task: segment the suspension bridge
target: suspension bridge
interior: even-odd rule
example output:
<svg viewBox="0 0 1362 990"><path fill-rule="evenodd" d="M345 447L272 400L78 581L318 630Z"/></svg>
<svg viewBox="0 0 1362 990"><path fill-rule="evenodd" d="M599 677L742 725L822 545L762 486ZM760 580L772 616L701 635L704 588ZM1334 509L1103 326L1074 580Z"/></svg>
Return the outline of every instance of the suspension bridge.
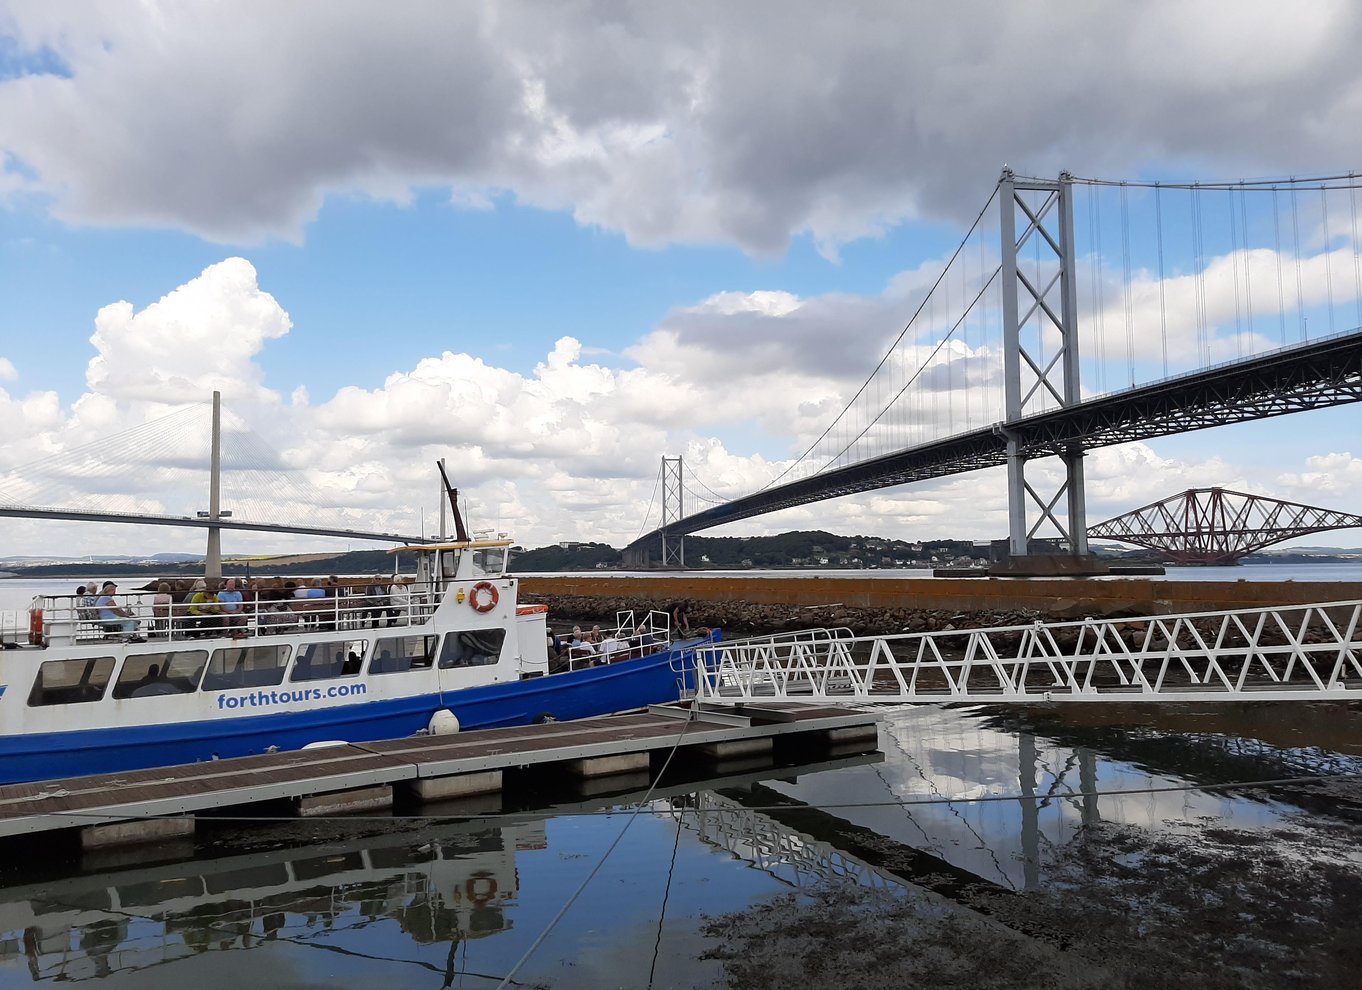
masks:
<svg viewBox="0 0 1362 990"><path fill-rule="evenodd" d="M1213 183L1112 182L1063 174L1054 180L1023 177L1005 169L992 195L869 376L830 425L772 481L756 492L730 492L689 475L706 493L689 486L680 458L663 458L661 523L629 546L631 561L684 567L684 535L794 506L991 467L1006 467L1009 550L1024 573L1034 538L1056 540L1067 549L1066 573L1088 558L1084 454L1096 448L1351 403L1362 399L1362 270L1355 175ZM1057 458L1058 469L1037 469L1034 461Z"/></svg>

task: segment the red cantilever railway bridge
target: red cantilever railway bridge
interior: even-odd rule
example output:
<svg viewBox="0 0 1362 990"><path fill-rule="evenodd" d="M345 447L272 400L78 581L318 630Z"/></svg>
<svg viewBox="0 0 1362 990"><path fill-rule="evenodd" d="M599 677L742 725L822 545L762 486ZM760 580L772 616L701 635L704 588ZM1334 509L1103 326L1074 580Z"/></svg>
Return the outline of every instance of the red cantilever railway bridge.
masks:
<svg viewBox="0 0 1362 990"><path fill-rule="evenodd" d="M1178 563L1233 564L1249 553L1295 537L1337 529L1362 527L1362 516L1215 487L1191 489L1088 528L1089 538L1108 538L1153 549Z"/></svg>

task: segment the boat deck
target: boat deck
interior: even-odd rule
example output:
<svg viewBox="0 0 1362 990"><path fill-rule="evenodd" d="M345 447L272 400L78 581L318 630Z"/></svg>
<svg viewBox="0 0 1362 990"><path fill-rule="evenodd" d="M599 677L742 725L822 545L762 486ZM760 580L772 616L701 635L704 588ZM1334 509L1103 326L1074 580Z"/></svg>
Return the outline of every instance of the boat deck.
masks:
<svg viewBox="0 0 1362 990"><path fill-rule="evenodd" d="M674 747L720 758L728 745L742 752L815 736L832 745L846 737L872 741L861 747L871 749L879 714L842 708L786 704L762 704L718 711L698 710L691 719L690 705L654 706L644 712L530 726L337 745L265 755L142 770L0 786L0 838L119 823L182 819L197 813L280 800L388 789L386 804L390 804L392 787L533 766L571 765L617 758L663 757Z"/></svg>

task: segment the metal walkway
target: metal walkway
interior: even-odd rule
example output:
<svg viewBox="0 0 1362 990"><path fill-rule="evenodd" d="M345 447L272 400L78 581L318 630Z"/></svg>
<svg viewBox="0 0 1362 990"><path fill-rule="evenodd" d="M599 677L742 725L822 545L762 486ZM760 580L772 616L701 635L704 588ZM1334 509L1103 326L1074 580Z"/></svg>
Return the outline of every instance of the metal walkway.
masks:
<svg viewBox="0 0 1362 990"><path fill-rule="evenodd" d="M717 645L702 652L705 668L697 693L703 702L734 704L757 700L801 701L813 704L860 702L1102 702L1362 699L1362 601L1123 619L1090 620L885 636L854 636L847 630L821 630Z"/></svg>

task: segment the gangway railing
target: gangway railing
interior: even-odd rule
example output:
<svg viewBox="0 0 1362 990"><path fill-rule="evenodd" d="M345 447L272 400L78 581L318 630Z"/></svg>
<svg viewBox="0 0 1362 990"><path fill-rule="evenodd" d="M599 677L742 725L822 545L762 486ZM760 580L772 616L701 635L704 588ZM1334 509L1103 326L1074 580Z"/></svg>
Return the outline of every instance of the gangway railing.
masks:
<svg viewBox="0 0 1362 990"><path fill-rule="evenodd" d="M830 703L988 702L992 703L1362 699L1362 601L1115 619L1100 619L882 636L855 636L841 629L824 636L779 638L715 644L700 650L697 695L702 701L732 704L761 700Z"/></svg>

